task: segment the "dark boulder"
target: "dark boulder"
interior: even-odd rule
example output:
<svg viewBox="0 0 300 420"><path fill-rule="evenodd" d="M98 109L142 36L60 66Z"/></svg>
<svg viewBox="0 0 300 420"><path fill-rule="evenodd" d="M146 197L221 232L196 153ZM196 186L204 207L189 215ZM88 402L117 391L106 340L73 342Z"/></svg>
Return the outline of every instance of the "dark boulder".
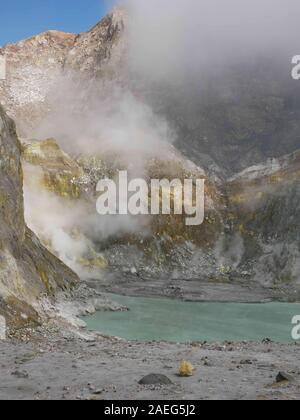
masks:
<svg viewBox="0 0 300 420"><path fill-rule="evenodd" d="M140 380L139 383L141 385L171 385L172 383L170 379L164 375L160 374L149 374Z"/></svg>
<svg viewBox="0 0 300 420"><path fill-rule="evenodd" d="M279 373L276 378L276 382L278 383L287 382L293 382L294 380L293 376L290 375L284 372L279 372Z"/></svg>

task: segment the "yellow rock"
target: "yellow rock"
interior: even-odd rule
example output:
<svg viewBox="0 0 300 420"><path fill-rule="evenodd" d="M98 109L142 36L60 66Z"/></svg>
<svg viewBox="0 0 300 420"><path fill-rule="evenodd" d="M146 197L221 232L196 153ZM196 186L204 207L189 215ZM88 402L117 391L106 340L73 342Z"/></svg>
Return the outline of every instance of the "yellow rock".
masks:
<svg viewBox="0 0 300 420"><path fill-rule="evenodd" d="M195 368L194 367L191 363L186 361L182 361L180 366L179 369L179 375L182 377L188 377L193 376L194 372L195 372Z"/></svg>
<svg viewBox="0 0 300 420"><path fill-rule="evenodd" d="M61 149L55 139L49 139L39 142L34 142L27 144L23 144L23 168L25 180L25 184L30 184L33 177L35 181L39 177L40 179L41 187L58 195L65 198L72 198L77 199L81 197L80 181L84 175L83 169L68 155ZM39 174L37 173L33 176L31 166L41 169L40 170Z"/></svg>

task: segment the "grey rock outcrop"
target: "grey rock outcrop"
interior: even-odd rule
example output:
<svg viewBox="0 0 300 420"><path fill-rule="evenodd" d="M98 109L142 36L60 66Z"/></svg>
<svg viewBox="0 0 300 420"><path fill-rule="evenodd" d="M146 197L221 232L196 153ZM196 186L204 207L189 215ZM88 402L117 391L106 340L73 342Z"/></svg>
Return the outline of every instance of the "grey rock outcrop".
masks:
<svg viewBox="0 0 300 420"><path fill-rule="evenodd" d="M204 226L189 231L172 220L169 226L162 224L163 229L155 231L150 245L141 238L134 238L130 247L127 238L122 242L119 236L99 245L110 264L118 270L129 271L134 265L138 273L161 276L162 272L202 280L243 281L246 285L251 279L264 286L293 291L292 299L298 299L300 286L299 209L300 194L299 190L300 104L297 91L288 71L273 58L253 63L245 69L234 65L232 71L214 82L210 80L200 88L191 84L188 88L168 83L153 86L152 82L132 76L126 62L128 17L122 10L116 9L90 30L80 35L64 34L51 31L14 45L0 49L0 53L7 56L8 80L0 83L0 100L5 103L10 115L16 118L18 129L27 133L55 106L55 101L48 101L53 90L65 83L65 77L74 77L80 83L84 79L85 98L95 89L94 80L99 81L101 94L106 96L101 81L113 79L140 98L142 103L149 104L156 113L165 117L177 133L176 147L199 167L205 170L208 180L218 180L215 193L212 197L215 211L207 216ZM82 105L81 89L75 90L68 103ZM66 94L71 89L62 90L61 100ZM52 118L51 129L58 120ZM83 118L78 109L78 119ZM88 101L84 106L89 109Z"/></svg>
<svg viewBox="0 0 300 420"><path fill-rule="evenodd" d="M9 116L13 118L17 125L18 134L25 137L32 135L36 128L43 119L56 105L56 92L70 80L84 78L89 81L94 77L100 78L104 77L115 78L120 73L126 47L126 39L122 37L124 31L126 15L122 9L116 9L89 31L78 35L56 31L45 32L14 44L10 44L0 49L0 56L6 57L6 80L0 80L0 103L6 110Z"/></svg>
<svg viewBox="0 0 300 420"><path fill-rule="evenodd" d="M16 328L38 321L42 311L39 301L42 296L47 296L51 300L59 290L67 290L77 283L77 276L42 246L38 239L27 227L24 220L23 191L23 179L21 163L21 146L17 137L14 123L5 113L2 107L0 107L0 315L5 317L9 327Z"/></svg>

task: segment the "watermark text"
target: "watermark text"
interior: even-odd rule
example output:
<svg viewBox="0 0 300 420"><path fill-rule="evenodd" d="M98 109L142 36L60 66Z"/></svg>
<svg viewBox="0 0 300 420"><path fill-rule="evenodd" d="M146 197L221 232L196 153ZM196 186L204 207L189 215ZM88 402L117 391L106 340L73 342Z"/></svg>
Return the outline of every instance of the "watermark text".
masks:
<svg viewBox="0 0 300 420"><path fill-rule="evenodd" d="M292 336L293 340L297 341L300 340L300 315L297 315L293 317L292 321L292 325L294 326L292 330Z"/></svg>
<svg viewBox="0 0 300 420"><path fill-rule="evenodd" d="M179 179L170 180L164 179L152 179L150 183L143 179L133 179L129 181L127 171L119 171L118 180L105 179L98 182L97 189L101 194L97 201L97 212L101 215L154 215L186 215L185 221L187 226L194 226L201 225L204 221L205 209L205 179L186 179L182 181Z"/></svg>
<svg viewBox="0 0 300 420"><path fill-rule="evenodd" d="M292 73L292 78L295 80L300 80L300 55L295 55L292 59L292 66L293 64Z"/></svg>

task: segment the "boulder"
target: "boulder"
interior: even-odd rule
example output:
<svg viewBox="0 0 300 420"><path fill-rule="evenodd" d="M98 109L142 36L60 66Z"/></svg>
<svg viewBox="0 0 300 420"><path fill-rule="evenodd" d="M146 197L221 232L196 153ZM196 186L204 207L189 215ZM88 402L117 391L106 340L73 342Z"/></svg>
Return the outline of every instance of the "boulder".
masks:
<svg viewBox="0 0 300 420"><path fill-rule="evenodd" d="M140 380L139 383L141 385L171 385L172 383L172 382L169 378L164 375L160 374L149 374Z"/></svg>

